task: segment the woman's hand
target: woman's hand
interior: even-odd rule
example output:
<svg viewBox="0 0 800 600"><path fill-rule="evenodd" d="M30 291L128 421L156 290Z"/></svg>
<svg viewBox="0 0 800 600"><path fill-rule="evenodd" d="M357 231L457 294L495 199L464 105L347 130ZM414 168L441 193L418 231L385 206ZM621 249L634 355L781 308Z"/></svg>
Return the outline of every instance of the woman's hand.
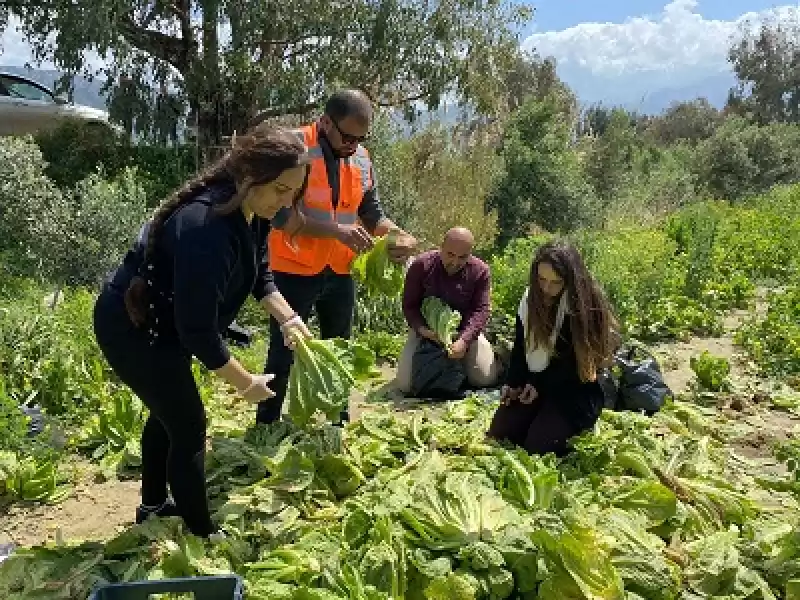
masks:
<svg viewBox="0 0 800 600"><path fill-rule="evenodd" d="M241 397L247 401L254 404L275 396L275 394L268 386L269 382L276 377L272 374L263 374L261 375L252 375L248 386L238 391Z"/></svg>
<svg viewBox="0 0 800 600"><path fill-rule="evenodd" d="M312 336L310 331L300 316L295 314L284 322L280 327L283 335L285 345L291 349L294 350L298 338L305 339L310 339Z"/></svg>
<svg viewBox="0 0 800 600"><path fill-rule="evenodd" d="M518 401L524 404L531 404L538 395L536 390L531 384L526 384L523 389L506 386L501 387L501 403L506 406L510 405L514 401Z"/></svg>

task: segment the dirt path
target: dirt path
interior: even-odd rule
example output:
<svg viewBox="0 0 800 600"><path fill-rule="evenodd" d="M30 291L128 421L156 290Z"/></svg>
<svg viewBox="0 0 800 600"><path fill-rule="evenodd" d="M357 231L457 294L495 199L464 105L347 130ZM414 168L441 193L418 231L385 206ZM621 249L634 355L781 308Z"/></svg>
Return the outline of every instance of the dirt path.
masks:
<svg viewBox="0 0 800 600"><path fill-rule="evenodd" d="M732 364L734 390L720 410L741 425L742 436L733 443L736 453L744 458L758 461L770 470L778 468L771 458L770 448L775 439L783 439L800 431L800 418L790 413L764 409L769 405L770 384L752 375L748 362L733 344L733 333L749 312L737 311L726 318L724 332L719 338L695 338L685 342L659 344L653 348L664 372L665 381L677 395L690 392L694 375L689 365L690 358L705 350L728 359ZM21 504L0 507L0 545L10 542L25 546L55 541L58 531L65 540L88 539L108 539L121 528L131 524L139 501L139 481L92 483L89 473L92 467L79 460L79 470L86 471L69 499L56 506ZM381 376L370 385L369 399L390 400L398 411L410 408L416 403L403 398L393 387L394 368L381 367ZM356 419L374 406L363 392L356 392L351 399L351 418ZM761 304L755 310L763 310Z"/></svg>
<svg viewBox="0 0 800 600"><path fill-rule="evenodd" d="M44 505L32 503L17 503L10 506L0 506L0 545L7 543L24 546L36 545L56 541L59 535L65 540L100 540L107 539L134 521L135 510L140 500L139 481L109 481L102 483L91 482L92 465L83 463L82 459L76 459L75 469L82 472L70 495L64 502L54 505Z"/></svg>

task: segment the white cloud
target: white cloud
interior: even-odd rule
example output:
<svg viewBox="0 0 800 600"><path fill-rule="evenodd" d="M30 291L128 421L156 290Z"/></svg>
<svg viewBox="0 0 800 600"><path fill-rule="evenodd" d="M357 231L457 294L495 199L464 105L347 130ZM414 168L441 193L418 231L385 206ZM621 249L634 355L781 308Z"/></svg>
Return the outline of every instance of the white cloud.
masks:
<svg viewBox="0 0 800 600"><path fill-rule="evenodd" d="M682 72L720 73L729 70L726 57L731 40L745 21L759 22L768 17L786 17L799 8L800 4L780 6L760 13L750 12L730 21L707 19L699 12L697 0L671 0L658 15L629 18L624 23L582 23L562 31L552 31L533 34L523 42L523 47L536 49L540 55L555 57L559 66L567 68L586 70L597 76L618 76L624 74L655 72L676 74Z"/></svg>

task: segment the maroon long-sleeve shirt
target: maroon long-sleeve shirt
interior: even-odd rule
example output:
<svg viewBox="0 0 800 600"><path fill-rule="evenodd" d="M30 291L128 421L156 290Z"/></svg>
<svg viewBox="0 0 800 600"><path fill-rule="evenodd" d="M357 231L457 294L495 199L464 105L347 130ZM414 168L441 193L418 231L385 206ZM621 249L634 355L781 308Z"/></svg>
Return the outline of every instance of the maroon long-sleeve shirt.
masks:
<svg viewBox="0 0 800 600"><path fill-rule="evenodd" d="M459 337L469 344L474 341L486 326L490 311L490 271L488 265L477 257L472 256L462 270L454 275L449 275L444 267L438 249L421 254L415 258L408 270L405 281L403 300L403 310L407 322L414 332L427 325L420 311L424 297L436 296L448 305L462 314L462 320L459 327Z"/></svg>

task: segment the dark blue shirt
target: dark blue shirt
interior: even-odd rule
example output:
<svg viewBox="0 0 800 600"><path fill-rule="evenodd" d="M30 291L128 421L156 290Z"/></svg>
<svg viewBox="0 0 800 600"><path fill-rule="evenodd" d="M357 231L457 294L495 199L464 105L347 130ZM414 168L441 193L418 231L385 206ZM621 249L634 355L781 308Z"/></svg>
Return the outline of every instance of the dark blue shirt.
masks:
<svg viewBox="0 0 800 600"><path fill-rule="evenodd" d="M215 207L228 201L236 192L233 182L222 182L200 191L196 197L182 204L165 222L160 231L152 258L153 270L143 270L146 277L152 281L151 296L155 323L149 324L163 340L177 339L183 347L211 370L222 367L231 357L221 333L232 323L250 293L258 301L277 290L269 267L267 239L271 223L255 216L249 225L240 209L223 216L215 211ZM110 280L111 287L123 294L143 263L142 247L137 245L127 255L123 263Z"/></svg>

